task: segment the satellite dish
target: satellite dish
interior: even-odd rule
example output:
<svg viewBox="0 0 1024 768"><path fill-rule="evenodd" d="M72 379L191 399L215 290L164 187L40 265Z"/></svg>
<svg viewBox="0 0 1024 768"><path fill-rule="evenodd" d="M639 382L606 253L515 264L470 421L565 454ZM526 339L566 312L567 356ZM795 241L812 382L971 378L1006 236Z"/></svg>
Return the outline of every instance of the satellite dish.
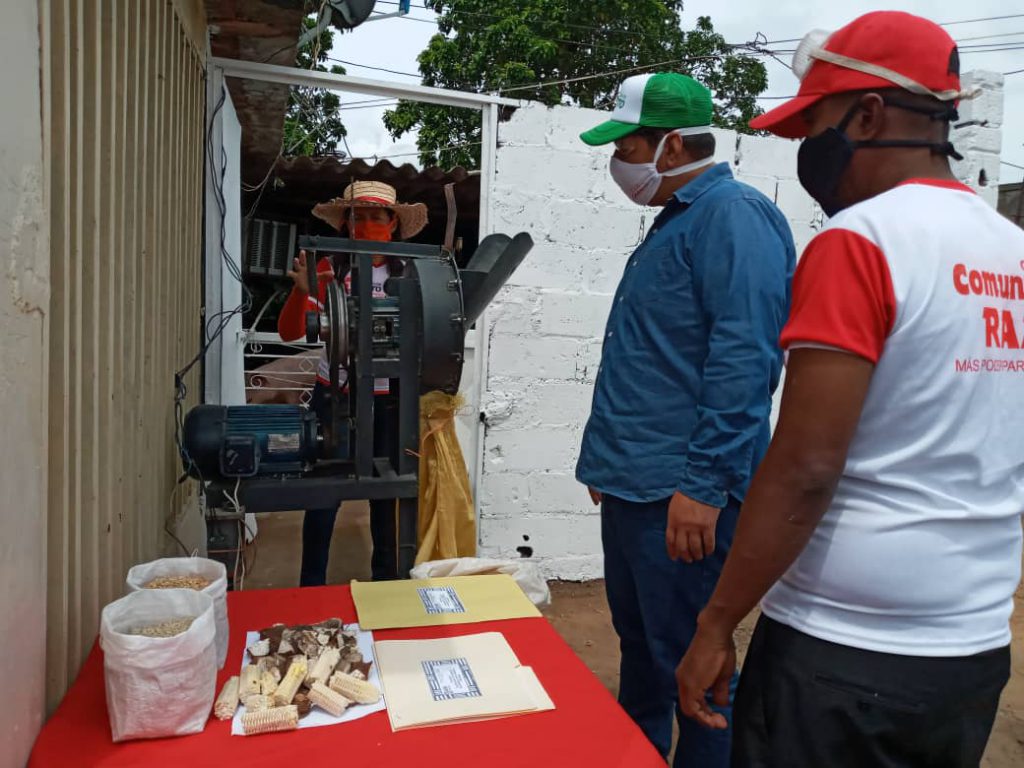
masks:
<svg viewBox="0 0 1024 768"><path fill-rule="evenodd" d="M360 25L370 16L375 4L375 0L329 0L328 4L332 12L331 17L331 25L343 31L352 29Z"/></svg>

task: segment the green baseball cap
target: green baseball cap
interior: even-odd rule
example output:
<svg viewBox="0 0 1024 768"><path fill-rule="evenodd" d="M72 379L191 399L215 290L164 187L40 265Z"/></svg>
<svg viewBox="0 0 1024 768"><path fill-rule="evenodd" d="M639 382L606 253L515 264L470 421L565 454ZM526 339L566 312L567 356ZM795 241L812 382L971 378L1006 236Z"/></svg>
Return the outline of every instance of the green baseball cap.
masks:
<svg viewBox="0 0 1024 768"><path fill-rule="evenodd" d="M642 127L665 128L669 129L710 126L713 109L710 91L691 77L677 73L648 73L627 78L621 85L617 94L611 119L581 134L582 141L591 146L599 146L618 140Z"/></svg>

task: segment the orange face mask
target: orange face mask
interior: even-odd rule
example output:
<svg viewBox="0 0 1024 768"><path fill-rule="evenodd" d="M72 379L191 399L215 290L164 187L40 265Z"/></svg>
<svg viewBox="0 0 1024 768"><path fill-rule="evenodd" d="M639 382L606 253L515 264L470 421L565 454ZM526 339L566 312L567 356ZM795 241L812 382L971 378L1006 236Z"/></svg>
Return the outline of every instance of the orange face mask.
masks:
<svg viewBox="0 0 1024 768"><path fill-rule="evenodd" d="M392 224L383 222L373 221L356 221L354 224L354 239L384 242L390 242L392 239Z"/></svg>

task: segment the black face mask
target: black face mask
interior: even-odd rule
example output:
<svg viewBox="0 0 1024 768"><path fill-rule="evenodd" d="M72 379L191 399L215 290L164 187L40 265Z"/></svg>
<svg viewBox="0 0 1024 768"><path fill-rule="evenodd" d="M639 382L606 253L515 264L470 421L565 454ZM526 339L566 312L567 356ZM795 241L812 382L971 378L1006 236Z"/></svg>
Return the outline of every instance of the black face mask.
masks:
<svg viewBox="0 0 1024 768"><path fill-rule="evenodd" d="M827 216L832 217L844 207L837 195L841 180L856 150L864 148L908 147L928 147L933 153L948 156L958 160L963 159L950 142L930 142L923 140L896 140L852 141L844 131L854 116L862 107L858 100L848 111L837 126L828 128L818 135L804 139L799 148L797 163L798 178L802 186L819 204ZM956 110L953 106L938 112L917 106L894 101L887 98L884 105L929 115L932 119L948 121L957 119Z"/></svg>

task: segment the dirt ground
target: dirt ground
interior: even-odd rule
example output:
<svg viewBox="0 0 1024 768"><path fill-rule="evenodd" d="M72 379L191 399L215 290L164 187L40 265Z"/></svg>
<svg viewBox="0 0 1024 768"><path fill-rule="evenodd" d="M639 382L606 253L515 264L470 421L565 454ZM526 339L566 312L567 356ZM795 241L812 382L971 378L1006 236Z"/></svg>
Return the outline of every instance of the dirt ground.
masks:
<svg viewBox="0 0 1024 768"><path fill-rule="evenodd" d="M580 583L552 582L552 604L543 613L580 658L614 695L618 687L618 643L611 624L602 581ZM301 513L260 514L257 544L249 553L250 571L243 582L245 589L297 587L301 541ZM1016 609L1012 622L1013 636L1013 663L1011 679L1003 695L999 712L982 765L986 768L1011 768L1024 765L1024 587L1016 594ZM368 511L366 503L351 503L344 506L336 524L328 573L328 583L346 583L354 578L369 579L369 544ZM753 615L738 630L737 639L741 660L749 641L754 621Z"/></svg>

